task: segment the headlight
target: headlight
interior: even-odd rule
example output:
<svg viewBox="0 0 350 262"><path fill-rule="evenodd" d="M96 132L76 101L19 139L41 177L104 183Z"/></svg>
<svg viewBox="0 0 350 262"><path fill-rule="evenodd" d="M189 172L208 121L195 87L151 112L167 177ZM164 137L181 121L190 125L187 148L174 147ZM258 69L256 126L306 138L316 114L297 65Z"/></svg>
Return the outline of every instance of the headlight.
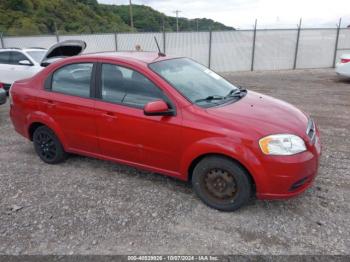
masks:
<svg viewBox="0 0 350 262"><path fill-rule="evenodd" d="M279 134L275 135L271 135L263 138L259 140L259 144L261 149L264 154L269 155L291 155L306 151L306 147L303 139L298 136L290 134Z"/></svg>

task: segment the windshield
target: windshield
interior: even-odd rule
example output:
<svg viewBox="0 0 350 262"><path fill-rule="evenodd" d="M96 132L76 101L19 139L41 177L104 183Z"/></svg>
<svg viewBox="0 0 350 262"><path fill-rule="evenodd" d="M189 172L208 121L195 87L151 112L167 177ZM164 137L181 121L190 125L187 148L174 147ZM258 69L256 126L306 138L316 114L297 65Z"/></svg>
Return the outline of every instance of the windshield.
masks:
<svg viewBox="0 0 350 262"><path fill-rule="evenodd" d="M241 91L238 88L219 75L202 65L193 61L193 60L186 58L180 58L176 59L171 59L157 62L150 64L150 68L166 80L181 93L192 102L206 107L220 103L227 102L227 100L238 96L233 96L231 95Z"/></svg>
<svg viewBox="0 0 350 262"><path fill-rule="evenodd" d="M37 51L27 51L27 54L33 58L33 60L37 62L38 63L40 63L44 57L47 51L45 50L39 50Z"/></svg>

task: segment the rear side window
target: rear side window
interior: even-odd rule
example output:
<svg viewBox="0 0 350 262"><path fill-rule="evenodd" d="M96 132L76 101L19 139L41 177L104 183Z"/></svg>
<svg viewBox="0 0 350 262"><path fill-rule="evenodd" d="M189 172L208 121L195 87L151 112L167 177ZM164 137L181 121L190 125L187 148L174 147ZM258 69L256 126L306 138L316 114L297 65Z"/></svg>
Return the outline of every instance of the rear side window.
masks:
<svg viewBox="0 0 350 262"><path fill-rule="evenodd" d="M0 52L0 64L10 64L10 52Z"/></svg>
<svg viewBox="0 0 350 262"><path fill-rule="evenodd" d="M131 69L115 65L109 64L102 64L101 80L102 94L102 99L106 101L118 103L122 103L128 105L136 107L142 107L149 102L160 99L165 99L162 91L157 87L147 78L143 75L136 71Z"/></svg>
<svg viewBox="0 0 350 262"><path fill-rule="evenodd" d="M93 63L82 63L80 64L73 64L65 66L55 71L52 76L52 81L51 90L57 92L75 96L86 97L86 98L90 97L90 87L93 65Z"/></svg>
<svg viewBox="0 0 350 262"><path fill-rule="evenodd" d="M45 56L47 52L46 50L40 50L38 51L27 51L28 55L32 57L35 61L35 62L40 63L43 59Z"/></svg>
<svg viewBox="0 0 350 262"><path fill-rule="evenodd" d="M26 60L30 61L25 55L19 52L11 52L10 63L14 65L19 65L19 61Z"/></svg>

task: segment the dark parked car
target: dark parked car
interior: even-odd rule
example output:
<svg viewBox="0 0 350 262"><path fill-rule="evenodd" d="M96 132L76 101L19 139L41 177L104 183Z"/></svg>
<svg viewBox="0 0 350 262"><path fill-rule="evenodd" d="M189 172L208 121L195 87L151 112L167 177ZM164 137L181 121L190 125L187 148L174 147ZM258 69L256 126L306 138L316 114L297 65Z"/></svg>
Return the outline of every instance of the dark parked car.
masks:
<svg viewBox="0 0 350 262"><path fill-rule="evenodd" d="M7 103L6 102L7 96L6 95L6 91L4 89L0 89L0 105Z"/></svg>

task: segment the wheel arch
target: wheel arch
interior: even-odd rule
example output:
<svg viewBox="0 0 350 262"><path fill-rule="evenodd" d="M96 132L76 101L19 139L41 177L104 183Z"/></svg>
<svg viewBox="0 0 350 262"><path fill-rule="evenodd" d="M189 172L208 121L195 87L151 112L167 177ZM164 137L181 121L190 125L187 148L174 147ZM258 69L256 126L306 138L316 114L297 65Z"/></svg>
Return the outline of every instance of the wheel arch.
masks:
<svg viewBox="0 0 350 262"><path fill-rule="evenodd" d="M246 166L241 163L240 161L233 157L229 155L222 153L204 153L194 158L196 159L193 159L188 168L188 180L189 182L192 181L192 177L194 169L199 162L205 158L214 156L221 157L225 158L235 163L241 167L248 175L248 177L251 183L254 194L256 190L256 182L253 176Z"/></svg>
<svg viewBox="0 0 350 262"><path fill-rule="evenodd" d="M31 142L32 140L33 142L33 135L36 129L41 126L46 126L46 125L40 122L34 122L30 124L28 128L28 136Z"/></svg>
<svg viewBox="0 0 350 262"><path fill-rule="evenodd" d="M204 158L210 156L222 156L236 163L245 170L250 177L249 178L254 186L254 191L259 193L264 181L265 171L260 159L256 154L254 149L249 146L253 144L251 141L243 141L240 139L233 137L223 136L218 136L214 137L208 137L198 140L188 147L183 153L180 165L180 172L181 176L180 179L186 181L191 181L193 170L196 164Z"/></svg>
<svg viewBox="0 0 350 262"><path fill-rule="evenodd" d="M27 136L32 142L34 132L37 128L41 126L45 126L51 129L55 134L58 138L62 144L64 148L66 148L66 144L63 132L61 130L58 125L54 120L53 118L46 114L41 112L40 112L29 115L27 118Z"/></svg>

